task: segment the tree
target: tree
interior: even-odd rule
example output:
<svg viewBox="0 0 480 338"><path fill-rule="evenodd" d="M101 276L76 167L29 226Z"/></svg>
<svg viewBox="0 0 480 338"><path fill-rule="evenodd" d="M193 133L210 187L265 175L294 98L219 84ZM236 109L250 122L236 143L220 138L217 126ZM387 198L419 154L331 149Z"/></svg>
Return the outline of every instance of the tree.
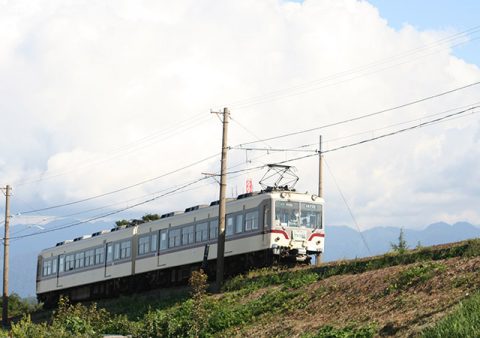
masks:
<svg viewBox="0 0 480 338"><path fill-rule="evenodd" d="M122 220L116 221L116 225L117 227L129 225L130 222L124 219Z"/></svg>
<svg viewBox="0 0 480 338"><path fill-rule="evenodd" d="M147 214L143 216L142 215L142 220L146 222L152 221L160 219L159 215L157 214Z"/></svg>
<svg viewBox="0 0 480 338"><path fill-rule="evenodd" d="M407 242L406 241L404 237L404 232L402 227L400 230L399 238L398 236L398 242L397 244L393 243L391 243L391 247L393 251L398 253L401 254L405 253L408 248Z"/></svg>

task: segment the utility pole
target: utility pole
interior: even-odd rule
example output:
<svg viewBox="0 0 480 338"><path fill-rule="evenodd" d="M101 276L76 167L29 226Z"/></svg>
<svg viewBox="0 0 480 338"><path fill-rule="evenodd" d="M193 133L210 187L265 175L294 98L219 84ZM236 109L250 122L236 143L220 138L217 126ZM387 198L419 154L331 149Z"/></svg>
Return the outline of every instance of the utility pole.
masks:
<svg viewBox="0 0 480 338"><path fill-rule="evenodd" d="M322 135L320 135L319 138L319 149L318 153L319 157L319 161L318 174L319 174L318 181L318 196L323 199L323 164L322 143ZM321 261L321 255L322 254L318 253L315 256L315 263L317 266L320 265ZM323 215L323 211L322 209L322 213Z"/></svg>
<svg viewBox="0 0 480 338"><path fill-rule="evenodd" d="M4 250L3 273L3 287L2 320L2 324L4 328L8 325L8 285L9 263L9 221L10 217L9 212L9 202L10 192L11 186L7 185L4 193L6 197L5 214L5 229L3 242L4 244Z"/></svg>
<svg viewBox="0 0 480 338"><path fill-rule="evenodd" d="M226 179L227 163L227 158L228 144L227 140L228 132L228 122L230 114L228 108L224 108L223 112L217 112L218 115L223 115L223 121L222 119L223 128L222 141L221 164L220 186L219 207L219 215L217 247L216 283L216 291L219 292L223 283L224 273L225 236L225 228L226 206L226 193L227 183Z"/></svg>

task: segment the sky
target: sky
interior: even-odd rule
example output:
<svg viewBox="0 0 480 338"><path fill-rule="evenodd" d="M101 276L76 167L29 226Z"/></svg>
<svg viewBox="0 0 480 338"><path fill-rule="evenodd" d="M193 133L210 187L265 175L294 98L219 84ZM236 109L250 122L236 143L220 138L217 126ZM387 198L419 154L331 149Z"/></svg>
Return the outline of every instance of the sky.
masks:
<svg viewBox="0 0 480 338"><path fill-rule="evenodd" d="M317 192L318 162L316 155L292 162L285 161L315 153L322 134L325 164L326 225L346 225L363 230L378 226L420 228L435 222L467 221L480 226L480 146L479 108L480 85L474 85L437 97L432 96L480 82L480 28L475 17L480 5L475 1L391 1L311 0L300 2L273 0L160 2L156 1L0 1L0 120L4 141L0 143L0 184L13 186L11 205L13 231L22 224L33 225L21 234L39 233L38 239L48 243L48 234L41 234L51 221L102 219L108 221L142 216L147 213L165 213L218 199L218 183L202 174L220 172L221 123L213 111L230 108L229 145L234 148L298 149L303 151L229 150L229 197L245 192L245 181L251 178L257 191L267 163L285 162L295 167L299 179L296 190ZM345 149L334 149L459 113L453 117L424 127ZM327 128L317 128L431 97L424 101ZM279 138L274 137L292 133L297 135Z"/></svg>

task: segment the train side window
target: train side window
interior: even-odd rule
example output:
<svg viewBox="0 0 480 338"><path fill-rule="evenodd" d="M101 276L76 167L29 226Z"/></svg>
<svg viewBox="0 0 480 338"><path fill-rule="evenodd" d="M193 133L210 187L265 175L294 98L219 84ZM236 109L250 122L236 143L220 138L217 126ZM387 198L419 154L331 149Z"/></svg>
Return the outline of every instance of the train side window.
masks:
<svg viewBox="0 0 480 338"><path fill-rule="evenodd" d="M152 252L156 252L157 250L157 235L156 233L154 234L150 237L151 239L151 246L150 244L151 250Z"/></svg>
<svg viewBox="0 0 480 338"><path fill-rule="evenodd" d="M95 264L103 264L104 262L104 249L102 248L96 248L95 251Z"/></svg>
<svg viewBox="0 0 480 338"><path fill-rule="evenodd" d="M194 243L194 226L192 225L190 226L189 226L182 228L182 245L186 245Z"/></svg>
<svg viewBox="0 0 480 338"><path fill-rule="evenodd" d="M258 228L258 211L252 211L254 212L249 212L246 214L245 227L246 231L253 230L257 230Z"/></svg>
<svg viewBox="0 0 480 338"><path fill-rule="evenodd" d="M116 260L120 259L120 243L114 243L114 254L113 259Z"/></svg>
<svg viewBox="0 0 480 338"><path fill-rule="evenodd" d="M206 222L202 223L200 223L196 225L196 242L200 242L208 240L208 223Z"/></svg>
<svg viewBox="0 0 480 338"><path fill-rule="evenodd" d="M59 273L65 272L64 271L65 267L65 259L63 255L62 254L59 258Z"/></svg>
<svg viewBox="0 0 480 338"><path fill-rule="evenodd" d="M174 230L170 230L169 235L169 248L171 248L176 247L181 245L181 231L180 229L176 229Z"/></svg>
<svg viewBox="0 0 480 338"><path fill-rule="evenodd" d="M150 252L150 236L144 236L139 238L138 249L138 254L141 255L145 254Z"/></svg>
<svg viewBox="0 0 480 338"><path fill-rule="evenodd" d="M50 273L55 274L57 273L57 257L55 257L52 261L52 272Z"/></svg>
<svg viewBox="0 0 480 338"><path fill-rule="evenodd" d="M217 238L218 234L218 219L216 219L211 221L210 222L210 239L212 239Z"/></svg>
<svg viewBox="0 0 480 338"><path fill-rule="evenodd" d="M166 250L168 247L168 230L164 229L166 230L161 230L160 235L160 250Z"/></svg>
<svg viewBox="0 0 480 338"><path fill-rule="evenodd" d="M227 217L226 226L226 236L230 236L233 235L234 229L234 220L233 216L229 216Z"/></svg>
<svg viewBox="0 0 480 338"><path fill-rule="evenodd" d="M120 243L120 257L121 259L125 258L129 258L131 255L131 242L129 239L128 241L124 241Z"/></svg>
<svg viewBox="0 0 480 338"><path fill-rule="evenodd" d="M68 254L65 258L65 262L66 266L65 270L68 271L70 271L74 269L75 267L75 258L73 254L69 255Z"/></svg>
<svg viewBox="0 0 480 338"><path fill-rule="evenodd" d="M84 266L84 262L85 254L84 252L79 252L75 254L75 268L82 268Z"/></svg>
<svg viewBox="0 0 480 338"><path fill-rule="evenodd" d="M90 266L94 265L94 251L92 248L91 250L87 250L85 253L85 266Z"/></svg>
<svg viewBox="0 0 480 338"><path fill-rule="evenodd" d="M243 214L240 214L236 216L236 222L235 233L239 233L243 232Z"/></svg>
<svg viewBox="0 0 480 338"><path fill-rule="evenodd" d="M51 272L52 261L50 260L45 260L43 264L43 276L48 276Z"/></svg>
<svg viewBox="0 0 480 338"><path fill-rule="evenodd" d="M107 246L107 252L106 256L107 262L111 262L113 259L113 245L112 243L108 243Z"/></svg>

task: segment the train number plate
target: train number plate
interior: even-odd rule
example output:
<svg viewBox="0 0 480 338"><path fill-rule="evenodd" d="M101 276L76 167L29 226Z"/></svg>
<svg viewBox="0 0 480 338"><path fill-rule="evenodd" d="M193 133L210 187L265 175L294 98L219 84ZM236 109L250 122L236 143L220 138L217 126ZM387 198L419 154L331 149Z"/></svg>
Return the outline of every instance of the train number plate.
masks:
<svg viewBox="0 0 480 338"><path fill-rule="evenodd" d="M298 230L294 229L293 231L292 229L292 236L293 240L300 241L305 241L307 238L307 234L306 230Z"/></svg>

